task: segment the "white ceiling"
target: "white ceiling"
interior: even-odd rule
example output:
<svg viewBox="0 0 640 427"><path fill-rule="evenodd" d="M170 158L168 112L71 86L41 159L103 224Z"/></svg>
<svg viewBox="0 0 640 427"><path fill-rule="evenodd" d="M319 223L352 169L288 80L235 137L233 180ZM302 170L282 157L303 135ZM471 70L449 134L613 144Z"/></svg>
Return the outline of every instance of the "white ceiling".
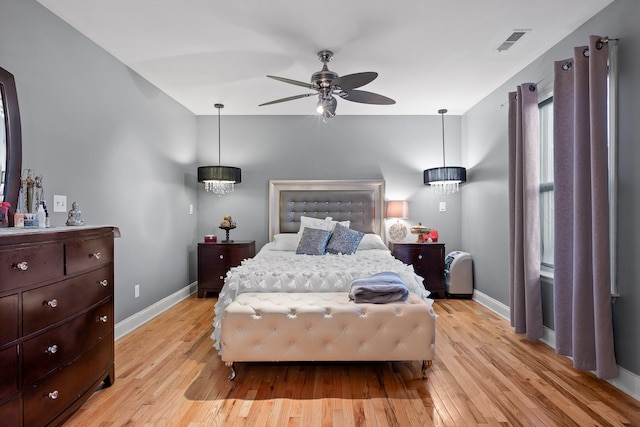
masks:
<svg viewBox="0 0 640 427"><path fill-rule="evenodd" d="M335 55L328 68L341 75L367 71L379 72L378 78L360 89L381 94L396 100L396 105L370 105L338 100L337 115L436 115L439 108L447 108L452 115L463 113L614 0L406 0L326 0L319 2L300 0L237 0L233 1L187 0L37 0L43 5L198 116L218 114L213 103L224 103L224 115L265 115L314 114L316 96L258 108L263 102L309 92L303 88L266 78L267 74L305 81L323 66L315 54L322 49L332 50ZM509 50L500 52L496 49L513 31L531 29Z"/></svg>

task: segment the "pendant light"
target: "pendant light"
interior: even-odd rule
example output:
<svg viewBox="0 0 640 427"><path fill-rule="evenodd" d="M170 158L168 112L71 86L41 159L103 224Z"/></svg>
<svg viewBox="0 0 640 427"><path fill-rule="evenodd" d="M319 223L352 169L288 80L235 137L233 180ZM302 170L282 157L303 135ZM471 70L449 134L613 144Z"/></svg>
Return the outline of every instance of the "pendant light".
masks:
<svg viewBox="0 0 640 427"><path fill-rule="evenodd" d="M220 111L225 105L217 103L213 106L218 109L218 166L206 166L198 167L198 182L204 182L206 192L210 191L220 196L230 193L234 191L234 185L241 182L241 169L239 168L220 165L221 153Z"/></svg>
<svg viewBox="0 0 640 427"><path fill-rule="evenodd" d="M466 169L462 167L446 167L445 148L444 115L448 111L445 109L441 109L437 111L441 115L442 127L443 166L424 170L423 175L423 180L425 185L430 185L438 194L449 194L457 192L459 189L459 184L466 182Z"/></svg>

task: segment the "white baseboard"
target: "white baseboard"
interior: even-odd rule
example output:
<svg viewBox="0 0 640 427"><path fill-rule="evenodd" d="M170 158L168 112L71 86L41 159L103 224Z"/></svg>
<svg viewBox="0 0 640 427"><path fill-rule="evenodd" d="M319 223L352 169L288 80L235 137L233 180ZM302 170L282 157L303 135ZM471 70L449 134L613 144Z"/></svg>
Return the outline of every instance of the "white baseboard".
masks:
<svg viewBox="0 0 640 427"><path fill-rule="evenodd" d="M150 306L116 324L114 328L115 330L115 340L118 340L160 314L191 295L193 293L197 291L197 283L196 281Z"/></svg>
<svg viewBox="0 0 640 427"><path fill-rule="evenodd" d="M619 366L618 367L619 377L607 381L614 386L640 402L640 376L637 375ZM474 289L473 299L480 304L484 306L498 315L510 321L510 308L504 304ZM547 327L544 327L543 337L539 340L555 349L555 332Z"/></svg>

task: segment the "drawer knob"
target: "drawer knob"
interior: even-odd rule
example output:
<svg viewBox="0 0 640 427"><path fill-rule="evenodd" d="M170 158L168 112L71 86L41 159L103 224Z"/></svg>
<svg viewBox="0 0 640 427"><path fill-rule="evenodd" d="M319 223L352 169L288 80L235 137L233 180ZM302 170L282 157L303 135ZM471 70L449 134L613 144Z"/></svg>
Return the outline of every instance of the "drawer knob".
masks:
<svg viewBox="0 0 640 427"><path fill-rule="evenodd" d="M91 258L100 259L101 255L101 253L99 252L95 252L97 253L93 253L89 254L90 259Z"/></svg>
<svg viewBox="0 0 640 427"><path fill-rule="evenodd" d="M108 318L105 314L104 316L100 316L98 319L99 321L103 323L107 323L108 319Z"/></svg>
<svg viewBox="0 0 640 427"><path fill-rule="evenodd" d="M60 393L56 390L53 391L48 393L48 397L53 400L57 399L59 394Z"/></svg>
<svg viewBox="0 0 640 427"><path fill-rule="evenodd" d="M58 349L57 345L54 344L54 345L48 347L46 351L46 353L51 354L53 354L57 353Z"/></svg>
<svg viewBox="0 0 640 427"><path fill-rule="evenodd" d="M421 255L422 254L418 255L418 259L420 259L420 260L424 257Z"/></svg>
<svg viewBox="0 0 640 427"><path fill-rule="evenodd" d="M25 271L29 268L27 260L13 265L13 268L20 271Z"/></svg>
<svg viewBox="0 0 640 427"><path fill-rule="evenodd" d="M221 259L224 259L224 255L219 255L220 260Z"/></svg>
<svg viewBox="0 0 640 427"><path fill-rule="evenodd" d="M56 299L52 299L52 300L47 301L47 305L52 308L56 308L58 304L58 301Z"/></svg>
<svg viewBox="0 0 640 427"><path fill-rule="evenodd" d="M108 285L108 280L106 279L99 281L99 284L104 287L107 287Z"/></svg>

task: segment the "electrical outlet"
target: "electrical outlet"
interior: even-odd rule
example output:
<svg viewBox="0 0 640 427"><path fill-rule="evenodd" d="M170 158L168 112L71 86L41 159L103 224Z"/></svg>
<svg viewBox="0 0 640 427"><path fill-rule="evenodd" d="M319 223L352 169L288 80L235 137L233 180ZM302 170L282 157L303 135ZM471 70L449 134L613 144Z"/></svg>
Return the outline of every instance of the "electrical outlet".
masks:
<svg viewBox="0 0 640 427"><path fill-rule="evenodd" d="M140 285L138 284L137 283L134 287L134 298L138 298L140 295Z"/></svg>
<svg viewBox="0 0 640 427"><path fill-rule="evenodd" d="M54 195L53 198L53 212L66 212L67 210L67 196L65 195Z"/></svg>

